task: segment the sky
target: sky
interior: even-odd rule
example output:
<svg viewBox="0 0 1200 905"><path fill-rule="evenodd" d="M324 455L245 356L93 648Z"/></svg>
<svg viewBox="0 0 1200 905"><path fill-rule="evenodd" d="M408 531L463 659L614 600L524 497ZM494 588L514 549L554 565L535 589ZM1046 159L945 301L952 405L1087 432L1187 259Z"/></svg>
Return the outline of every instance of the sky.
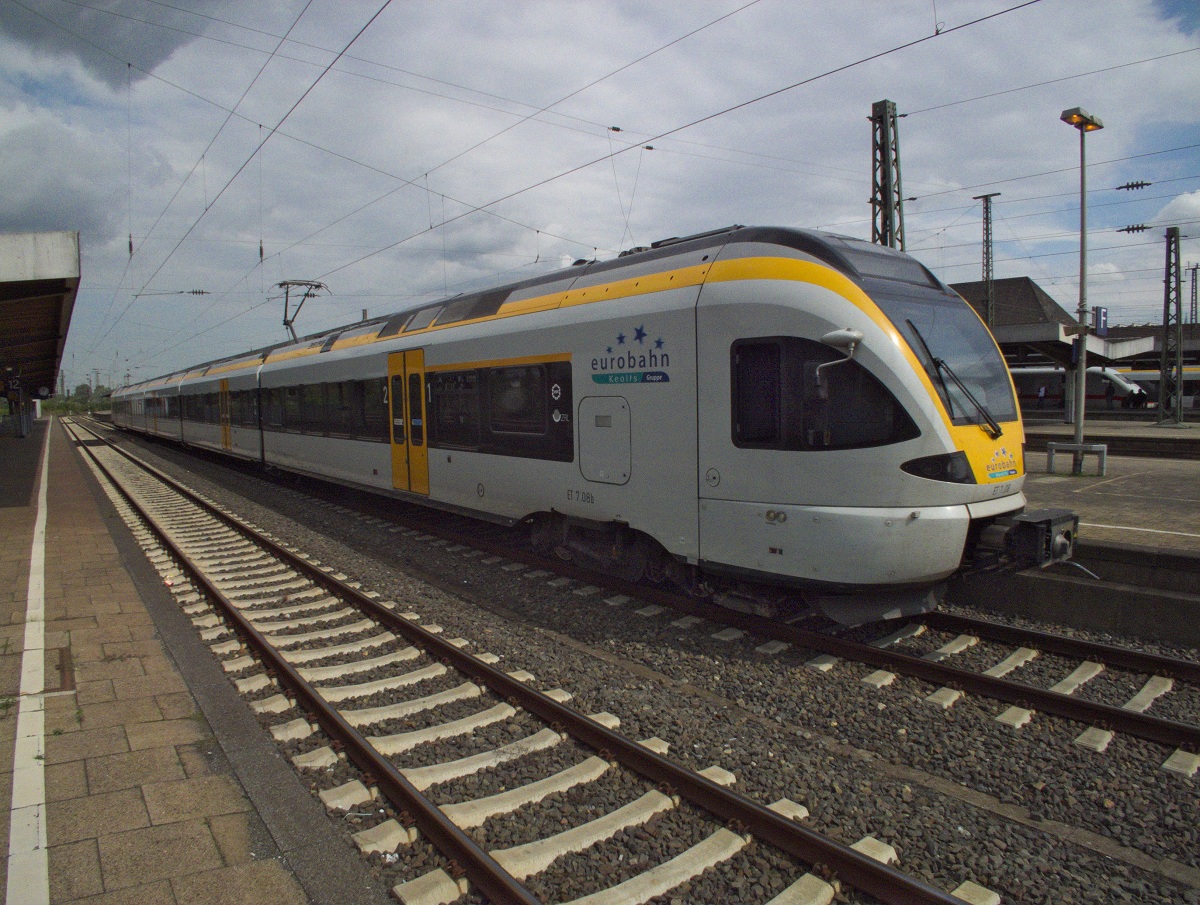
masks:
<svg viewBox="0 0 1200 905"><path fill-rule="evenodd" d="M1184 267L1200 260L1200 7L1196 0L710 0L662 4L615 0L408 0L0 0L0 232L79 230L83 273L63 363L65 385L132 382L285 339L282 280L317 280L328 288L305 303L294 324L301 335L546 272L581 258L613 258L621 249L734 224L795 226L871 238L872 103L889 98L897 107L907 250L949 284L982 279L982 194L993 193L994 275L1031 277L1071 313L1079 303L1079 133L1058 119L1062 110L1082 106L1105 125L1087 136L1088 302L1109 309L1109 324L1162 322L1165 228L1179 226ZM1184 277L1184 318L1192 289Z"/></svg>

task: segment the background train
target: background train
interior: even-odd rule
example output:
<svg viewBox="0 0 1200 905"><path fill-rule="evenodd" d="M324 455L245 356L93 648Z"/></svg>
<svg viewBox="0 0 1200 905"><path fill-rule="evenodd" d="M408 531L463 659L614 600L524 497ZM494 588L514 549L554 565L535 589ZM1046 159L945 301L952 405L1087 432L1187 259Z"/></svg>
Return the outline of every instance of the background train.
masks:
<svg viewBox="0 0 1200 905"><path fill-rule="evenodd" d="M1013 517L1025 506L1022 426L1011 379L995 342L973 310L912 257L854 239L794 229L732 227L629 251L613 260L579 262L568 269L205 364L124 388L114 395L113 420L120 427L505 524L529 523L535 546L629 578L667 579L738 605L769 609L784 587L848 622L936 605L936 588L974 556L981 537L994 547L1033 527L1038 561L1069 556L1074 526Z"/></svg>
<svg viewBox="0 0 1200 905"><path fill-rule="evenodd" d="M1093 366L1088 368L1086 395L1088 411L1157 408L1160 372L1156 370ZM1062 367L1016 367L1011 370L1022 411L1033 414L1039 409L1058 410L1063 409L1063 395L1070 392L1070 383ZM1185 409L1200 408L1200 367L1186 366L1183 370L1183 405ZM1043 386L1047 390L1040 406L1038 392Z"/></svg>

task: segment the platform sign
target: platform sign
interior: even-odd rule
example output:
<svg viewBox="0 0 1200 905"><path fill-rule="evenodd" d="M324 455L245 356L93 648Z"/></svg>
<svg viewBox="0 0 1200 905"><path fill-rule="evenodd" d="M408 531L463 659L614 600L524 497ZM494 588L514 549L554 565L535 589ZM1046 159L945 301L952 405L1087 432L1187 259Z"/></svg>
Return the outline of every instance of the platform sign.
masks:
<svg viewBox="0 0 1200 905"><path fill-rule="evenodd" d="M1107 313L1107 307L1092 307L1092 324L1095 335L1101 337L1106 337L1108 332Z"/></svg>

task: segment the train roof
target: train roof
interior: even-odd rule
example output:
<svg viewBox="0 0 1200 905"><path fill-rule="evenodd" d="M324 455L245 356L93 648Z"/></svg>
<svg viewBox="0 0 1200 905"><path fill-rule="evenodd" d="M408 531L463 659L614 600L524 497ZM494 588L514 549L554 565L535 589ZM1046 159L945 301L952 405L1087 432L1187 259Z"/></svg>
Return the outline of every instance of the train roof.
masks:
<svg viewBox="0 0 1200 905"><path fill-rule="evenodd" d="M348 324L201 364L173 375L184 379L230 373L256 367L464 323L548 310L583 300L571 300L570 290L582 283L593 285L623 269L642 270L655 262L679 255L740 244L777 245L813 256L856 281L890 279L950 292L927 268L905 253L846 236L790 227L750 227L735 225L682 237L671 237L627 250L606 261L581 259L566 268L478 292L421 303L389 315ZM162 377L131 386L147 388L169 379Z"/></svg>

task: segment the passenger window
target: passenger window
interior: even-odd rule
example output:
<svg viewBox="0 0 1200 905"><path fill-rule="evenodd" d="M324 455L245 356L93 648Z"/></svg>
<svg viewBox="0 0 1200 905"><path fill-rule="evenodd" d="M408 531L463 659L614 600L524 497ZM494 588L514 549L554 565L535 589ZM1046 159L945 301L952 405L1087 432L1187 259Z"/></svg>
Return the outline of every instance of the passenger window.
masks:
<svg viewBox="0 0 1200 905"><path fill-rule="evenodd" d="M539 366L495 368L489 371L489 426L494 432L544 434L547 429L545 371Z"/></svg>
<svg viewBox="0 0 1200 905"><path fill-rule="evenodd" d="M363 439L388 442L386 379L369 379L362 382L363 392Z"/></svg>
<svg viewBox="0 0 1200 905"><path fill-rule="evenodd" d="M435 374L430 378L431 404L429 414L431 444L473 448L478 447L480 440L479 417L479 373L474 370Z"/></svg>

